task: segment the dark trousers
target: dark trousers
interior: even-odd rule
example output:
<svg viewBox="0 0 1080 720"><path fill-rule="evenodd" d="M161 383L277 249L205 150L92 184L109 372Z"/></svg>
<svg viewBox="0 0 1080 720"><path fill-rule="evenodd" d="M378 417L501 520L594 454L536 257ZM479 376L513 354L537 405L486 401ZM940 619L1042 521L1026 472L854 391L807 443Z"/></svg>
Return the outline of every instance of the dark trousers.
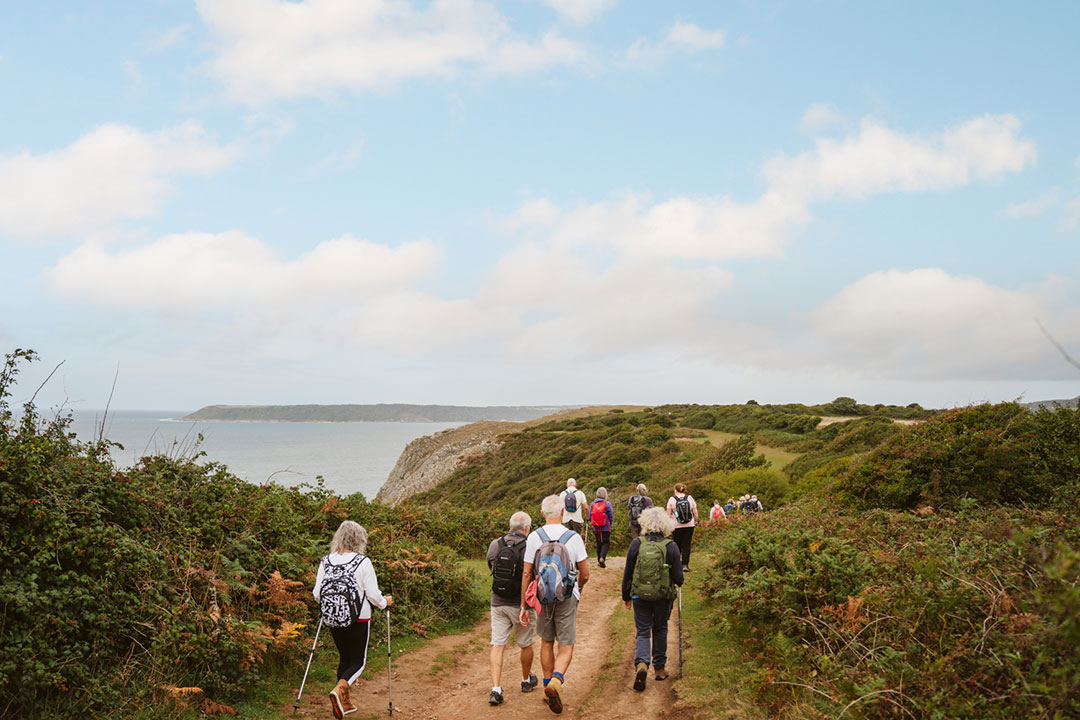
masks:
<svg viewBox="0 0 1080 720"><path fill-rule="evenodd" d="M668 624L674 600L645 601L634 597L633 602L634 617L636 629L635 652L635 664L640 663L650 664L650 657L653 669L663 669L666 665L666 656Z"/></svg>
<svg viewBox="0 0 1080 720"><path fill-rule="evenodd" d="M337 678L346 680L350 685L356 681L365 667L369 638L369 631L370 621L355 622L347 628L329 628L339 654L339 662L337 672Z"/></svg>
<svg viewBox="0 0 1080 720"><path fill-rule="evenodd" d="M584 524L578 522L570 520L563 523L566 528L575 532L582 536L583 542L586 538L583 534Z"/></svg>
<svg viewBox="0 0 1080 720"><path fill-rule="evenodd" d="M672 533L672 539L680 549L682 565L689 568L689 563L691 551L691 542L695 527L686 527L684 528L676 528Z"/></svg>
<svg viewBox="0 0 1080 720"><path fill-rule="evenodd" d="M610 531L605 531L593 526L593 531L596 544L598 560L603 560L607 558L610 542Z"/></svg>
<svg viewBox="0 0 1080 720"><path fill-rule="evenodd" d="M631 540L639 537L641 532L641 528L639 524L634 523L630 523L629 526L631 534Z"/></svg>

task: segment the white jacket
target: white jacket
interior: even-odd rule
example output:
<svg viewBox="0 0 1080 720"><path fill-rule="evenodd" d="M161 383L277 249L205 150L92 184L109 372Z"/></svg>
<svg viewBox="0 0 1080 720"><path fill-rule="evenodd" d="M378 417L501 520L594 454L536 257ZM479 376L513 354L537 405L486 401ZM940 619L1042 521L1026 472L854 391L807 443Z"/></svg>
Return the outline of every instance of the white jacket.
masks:
<svg viewBox="0 0 1080 720"><path fill-rule="evenodd" d="M379 588L377 578L370 558L365 558L359 565L354 576L362 595L366 595L366 599L361 610L359 620L366 620L371 618L371 604L381 609L386 609L387 603ZM316 601L320 600L321 587L325 574L324 568L327 563L338 565L346 564L354 559L358 553L332 553L321 560L319 566L313 594Z"/></svg>

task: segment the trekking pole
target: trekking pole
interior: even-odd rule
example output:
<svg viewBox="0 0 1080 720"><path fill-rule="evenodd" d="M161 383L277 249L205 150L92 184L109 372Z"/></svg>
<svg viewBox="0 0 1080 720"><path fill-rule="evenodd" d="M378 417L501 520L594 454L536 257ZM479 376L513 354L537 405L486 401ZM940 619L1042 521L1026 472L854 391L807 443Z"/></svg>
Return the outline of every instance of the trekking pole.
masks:
<svg viewBox="0 0 1080 720"><path fill-rule="evenodd" d="M294 706L294 714L298 711L303 690L313 657L314 652L317 644L323 621L321 617L320 618L316 634L305 670L303 678Z"/></svg>
<svg viewBox="0 0 1080 720"><path fill-rule="evenodd" d="M682 601L681 586L678 587L678 620L679 642L679 679L682 679L683 665L683 652L682 629Z"/></svg>
<svg viewBox="0 0 1080 720"><path fill-rule="evenodd" d="M388 605L386 611L387 643L387 647L388 661L387 665L388 675L388 713L391 717L394 710L392 702L392 690L391 651L390 616L390 610Z"/></svg>

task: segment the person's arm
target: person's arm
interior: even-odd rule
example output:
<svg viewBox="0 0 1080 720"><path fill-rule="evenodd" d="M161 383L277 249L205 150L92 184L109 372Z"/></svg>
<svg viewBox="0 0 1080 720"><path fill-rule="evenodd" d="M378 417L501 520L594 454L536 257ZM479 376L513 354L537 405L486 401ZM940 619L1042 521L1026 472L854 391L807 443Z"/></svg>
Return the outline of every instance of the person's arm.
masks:
<svg viewBox="0 0 1080 720"><path fill-rule="evenodd" d="M666 551L666 559L672 581L675 585L680 586L684 584L684 577L681 558L681 553L676 543L673 541L668 544Z"/></svg>
<svg viewBox="0 0 1080 720"><path fill-rule="evenodd" d="M675 517L674 511L676 502L674 497L668 499L669 500L666 506L666 511L669 516L673 518Z"/></svg>
<svg viewBox="0 0 1080 720"><path fill-rule="evenodd" d="M533 562L524 562L523 566L519 620L521 624L527 627L530 622L529 608L526 604L526 596L528 587L532 579Z"/></svg>
<svg viewBox="0 0 1080 720"><path fill-rule="evenodd" d="M314 598L317 602L320 601L320 595L322 582L324 578L324 570L322 561L320 561L313 591L312 590Z"/></svg>
<svg viewBox="0 0 1080 720"><path fill-rule="evenodd" d="M362 562L356 572L356 577L359 584L372 606L382 609L389 607L392 602L392 596L386 596L384 597L379 588L375 571L371 559L369 558Z"/></svg>
<svg viewBox="0 0 1080 720"><path fill-rule="evenodd" d="M587 559L584 559L577 562L578 576L577 581L579 593L582 592L589 579L589 573Z"/></svg>
<svg viewBox="0 0 1080 720"><path fill-rule="evenodd" d="M613 508L609 500L606 504L606 512L608 520L608 524L609 528L613 526L614 515L613 514Z"/></svg>
<svg viewBox="0 0 1080 720"><path fill-rule="evenodd" d="M699 519L698 508L695 501L692 496L689 496L692 508L692 512L693 520L695 525L699 523Z"/></svg>
<svg viewBox="0 0 1080 720"><path fill-rule="evenodd" d="M631 542L627 554L624 566L624 572L622 580L622 598L628 609L631 607L631 589L633 573L640 545L640 538L634 538Z"/></svg>

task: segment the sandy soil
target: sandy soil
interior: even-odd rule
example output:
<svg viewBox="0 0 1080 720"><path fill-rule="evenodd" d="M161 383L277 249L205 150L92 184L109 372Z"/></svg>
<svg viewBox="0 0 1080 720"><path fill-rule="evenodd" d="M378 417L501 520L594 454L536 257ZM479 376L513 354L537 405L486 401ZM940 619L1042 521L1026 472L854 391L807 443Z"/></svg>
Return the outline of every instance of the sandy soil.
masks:
<svg viewBox="0 0 1080 720"><path fill-rule="evenodd" d="M394 659L393 678L394 716L407 720L475 720L482 718L509 720L555 717L543 700L541 687L529 694L520 693L518 676L520 668L518 650L512 640L504 655L502 683L505 701L500 707L487 705L491 685L488 662L490 623L488 616L467 633L441 637L424 648ZM602 570L590 559L591 579L584 591L578 615L577 642L563 693L563 718L617 720L666 719L674 702L673 680L655 682L651 672L644 693L633 692L633 637L621 642L619 647L610 647L609 620L614 612L628 613L618 596L624 559L613 557ZM360 679L350 693L359 710L355 718L388 714L386 673ZM294 717L291 704L282 708L281 717L333 718L323 689L311 689L319 695L306 692L299 712ZM673 612L669 629L668 668L675 675L678 667L677 613ZM532 671L540 677L540 640L534 639L535 658Z"/></svg>

